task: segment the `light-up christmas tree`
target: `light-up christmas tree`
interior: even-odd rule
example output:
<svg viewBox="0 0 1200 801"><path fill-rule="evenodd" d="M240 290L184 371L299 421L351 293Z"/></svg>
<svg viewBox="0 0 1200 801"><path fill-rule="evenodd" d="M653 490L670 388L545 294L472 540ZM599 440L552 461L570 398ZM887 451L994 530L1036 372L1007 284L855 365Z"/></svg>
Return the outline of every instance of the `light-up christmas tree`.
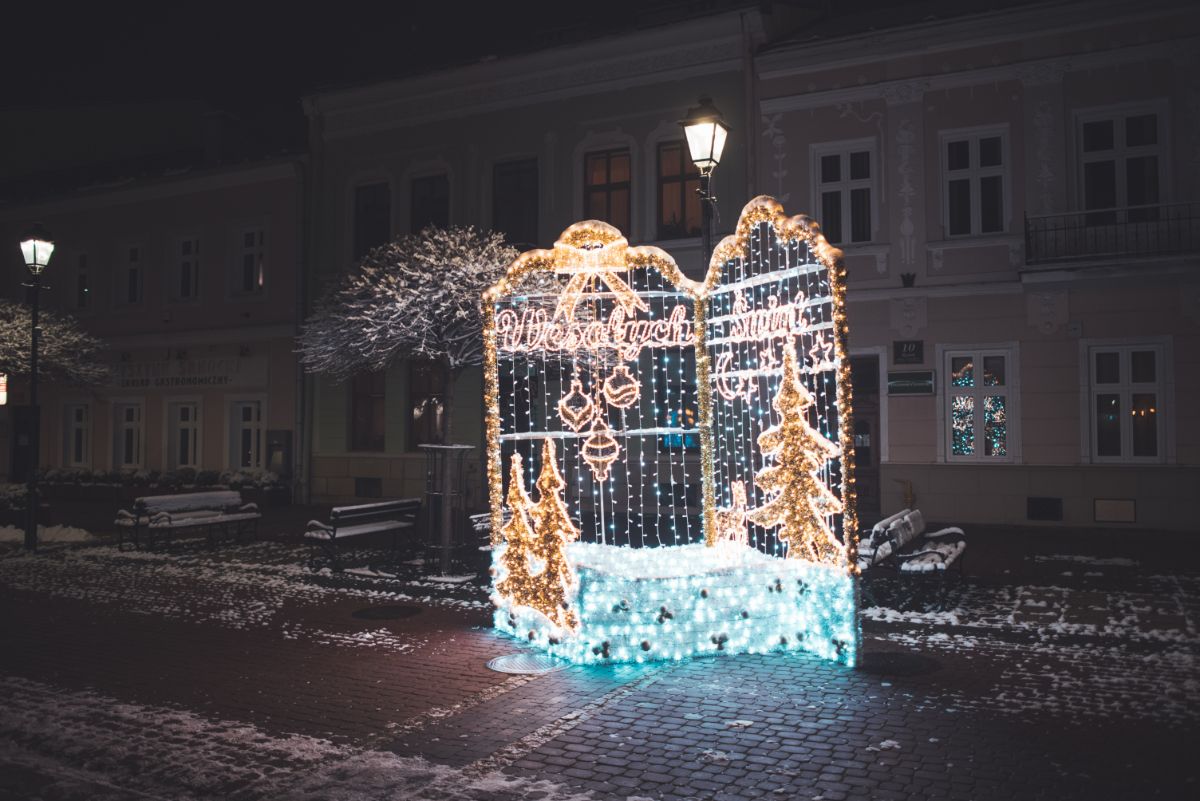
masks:
<svg viewBox="0 0 1200 801"><path fill-rule="evenodd" d="M780 526L777 537L788 546L788 557L829 564L840 564L843 560L842 547L828 525L828 515L842 511L842 504L819 476L828 461L840 453L840 448L808 424L808 409L814 403L800 376L794 346L789 338L783 349L783 378L772 404L780 416L780 422L762 432L757 439L764 455L775 461L754 476L757 486L772 496L769 501L746 514L749 521L764 527Z"/></svg>
<svg viewBox="0 0 1200 801"><path fill-rule="evenodd" d="M513 599L516 604L533 606L533 601L538 595L530 560L537 550L537 540L529 517L533 504L523 486L521 455L514 452L512 457L510 480L506 502L509 520L501 529L504 545L499 560L503 572L497 584L498 592Z"/></svg>
<svg viewBox="0 0 1200 801"><path fill-rule="evenodd" d="M573 596L576 580L567 558L566 545L579 538L579 532L570 517L563 495L565 483L557 467L556 450L553 440L546 438L543 445L541 472L536 484L539 494L538 500L531 510L535 556L543 561L543 568L534 578L537 589L535 602L526 604L540 611L559 627L573 629L578 628L578 617L569 606L569 598Z"/></svg>

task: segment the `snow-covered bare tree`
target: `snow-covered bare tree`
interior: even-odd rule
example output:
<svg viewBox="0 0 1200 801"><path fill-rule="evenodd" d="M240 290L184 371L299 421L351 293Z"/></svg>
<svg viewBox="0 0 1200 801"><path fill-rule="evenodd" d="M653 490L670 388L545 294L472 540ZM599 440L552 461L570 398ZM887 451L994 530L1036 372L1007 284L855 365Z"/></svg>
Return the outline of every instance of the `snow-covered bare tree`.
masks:
<svg viewBox="0 0 1200 801"><path fill-rule="evenodd" d="M108 369L99 359L104 346L101 341L84 332L73 318L41 310L39 317L39 377L48 380L87 385L101 384L108 377ZM31 342L31 309L25 305L0 299L0 373L27 378L29 369Z"/></svg>
<svg viewBox="0 0 1200 801"><path fill-rule="evenodd" d="M454 382L465 368L483 363L481 294L501 277L518 252L504 243L503 235L470 227L439 228L431 226L416 234L407 235L372 250L341 280L328 288L316 303L299 336L299 349L305 369L343 379L362 371L382 369L396 361L415 357L430 359L442 365L445 371L445 410L442 420L442 442L450 442ZM532 283L554 281L553 276L543 273L531 275Z"/></svg>

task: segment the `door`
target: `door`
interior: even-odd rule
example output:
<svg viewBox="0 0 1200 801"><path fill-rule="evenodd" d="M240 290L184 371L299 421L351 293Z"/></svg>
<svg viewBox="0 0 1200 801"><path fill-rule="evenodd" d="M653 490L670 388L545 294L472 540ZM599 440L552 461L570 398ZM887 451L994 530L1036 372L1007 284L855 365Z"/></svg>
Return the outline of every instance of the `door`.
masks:
<svg viewBox="0 0 1200 801"><path fill-rule="evenodd" d="M852 427L855 450L855 485L857 489L857 514L860 530L868 528L881 518L879 452L880 400L879 367L879 356L851 357L851 378L853 398L853 423Z"/></svg>

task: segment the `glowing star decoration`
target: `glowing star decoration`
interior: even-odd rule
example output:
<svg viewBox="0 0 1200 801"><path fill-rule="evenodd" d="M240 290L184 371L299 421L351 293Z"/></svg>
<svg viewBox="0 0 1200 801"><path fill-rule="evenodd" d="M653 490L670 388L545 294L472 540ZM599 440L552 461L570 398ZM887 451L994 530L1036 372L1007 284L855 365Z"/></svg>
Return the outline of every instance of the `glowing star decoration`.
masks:
<svg viewBox="0 0 1200 801"><path fill-rule="evenodd" d="M758 441L764 455L773 459L775 463L760 470L756 477L757 486L773 496L765 504L749 512L746 517L752 522L765 527L779 526L778 537L787 545L787 557L834 565L844 563L844 550L832 532L827 518L842 511L842 502L824 483L820 475L827 462L840 454L840 447L827 439L809 425L808 412L814 401L801 380L794 348L789 341L783 348L783 378L773 404L780 416L780 423L759 434Z"/></svg>
<svg viewBox="0 0 1200 801"><path fill-rule="evenodd" d="M748 545L747 520L747 496L745 483L741 481L735 481L731 487L732 503L731 507L717 509L716 516L717 538L718 542L729 542L741 545Z"/></svg>
<svg viewBox="0 0 1200 801"><path fill-rule="evenodd" d="M583 392L582 385L579 379L575 378L571 383L569 393L561 398L558 403L558 411L563 422L572 430L577 432L586 427L593 418L595 413L595 408L590 397Z"/></svg>
<svg viewBox="0 0 1200 801"><path fill-rule="evenodd" d="M603 388L604 397L610 405L620 408L628 408L633 406L640 397L640 387L638 383L630 373L628 367L624 365L617 365L605 380Z"/></svg>
<svg viewBox="0 0 1200 801"><path fill-rule="evenodd" d="M852 429L842 256L806 217L786 217L775 200L758 197L744 208L735 233L718 244L703 282L688 280L662 249L630 246L615 228L593 220L567 228L552 249L526 252L484 296L487 479L492 500L495 627L571 662L639 662L715 654L803 650L852 666L859 650ZM536 270L564 277L560 289L529 291L521 282ZM536 504L523 495L542 451ZM520 549L526 552L516 571L505 566ZM529 503L526 527L515 511Z"/></svg>

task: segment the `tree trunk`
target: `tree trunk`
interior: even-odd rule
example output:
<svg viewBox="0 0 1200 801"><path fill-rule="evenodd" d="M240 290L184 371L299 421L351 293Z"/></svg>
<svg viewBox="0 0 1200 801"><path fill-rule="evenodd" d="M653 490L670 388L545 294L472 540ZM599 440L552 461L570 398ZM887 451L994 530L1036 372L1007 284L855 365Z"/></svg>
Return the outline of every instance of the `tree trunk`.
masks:
<svg viewBox="0 0 1200 801"><path fill-rule="evenodd" d="M449 575L453 548L453 524L452 491L459 489L453 486L453 473L454 455L452 451L444 451L442 466L441 536L440 575ZM454 387L460 371L447 364L444 369L445 381L443 395L442 445L451 445L453 401L454 397Z"/></svg>

